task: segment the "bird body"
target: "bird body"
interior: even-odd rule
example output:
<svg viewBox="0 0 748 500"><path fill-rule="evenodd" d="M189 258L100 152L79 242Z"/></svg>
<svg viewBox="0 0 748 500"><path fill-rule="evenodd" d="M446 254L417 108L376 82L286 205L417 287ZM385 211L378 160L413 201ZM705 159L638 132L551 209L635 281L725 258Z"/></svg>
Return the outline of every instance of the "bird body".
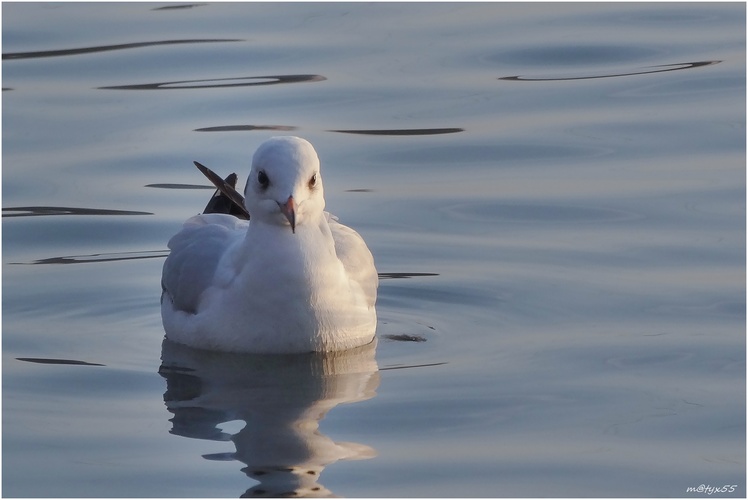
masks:
<svg viewBox="0 0 748 500"><path fill-rule="evenodd" d="M263 143L255 155L245 191L245 205L250 215L249 222L228 214L210 213L191 217L169 243L170 252L163 269L162 317L167 338L194 347L223 351L283 353L344 350L372 342L376 327L375 301L378 279L372 255L358 233L340 223L325 211L318 159L311 144L296 137L278 137Z"/></svg>

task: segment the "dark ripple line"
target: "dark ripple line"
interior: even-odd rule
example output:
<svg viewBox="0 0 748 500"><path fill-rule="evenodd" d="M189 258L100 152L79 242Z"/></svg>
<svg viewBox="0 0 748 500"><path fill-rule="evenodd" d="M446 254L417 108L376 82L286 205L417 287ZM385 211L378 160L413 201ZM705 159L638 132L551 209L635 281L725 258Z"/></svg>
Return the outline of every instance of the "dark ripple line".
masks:
<svg viewBox="0 0 748 500"><path fill-rule="evenodd" d="M381 279L406 279L414 277L440 276L438 273L405 273L399 272L397 273L378 273L378 277Z"/></svg>
<svg viewBox="0 0 748 500"><path fill-rule="evenodd" d="M246 41L241 39L185 39L183 40L171 40L118 44L68 49L26 52L6 53L2 54L2 59L22 59L48 57L54 57L92 53L107 51L130 49L151 46L180 44L201 43L232 42L241 42Z"/></svg>
<svg viewBox="0 0 748 500"><path fill-rule="evenodd" d="M23 265L68 264L93 263L108 262L130 260L136 260L156 258L165 258L168 254L170 250L156 250L154 251L122 252L116 253L104 253L84 255L66 256L53 257L40 259L30 262L17 262L12 264Z"/></svg>
<svg viewBox="0 0 748 500"><path fill-rule="evenodd" d="M415 368L428 367L439 366L448 364L446 362L437 362L433 363L429 363L413 365L404 365L392 366L380 368L380 371L390 370L405 369Z"/></svg>
<svg viewBox="0 0 748 500"><path fill-rule="evenodd" d="M206 3L192 3L194 4L189 4L171 5L159 7L151 9L153 11L176 10L181 9L189 9L209 5Z"/></svg>
<svg viewBox="0 0 748 500"><path fill-rule="evenodd" d="M115 86L98 87L98 89L112 90L179 90L186 89L219 88L272 85L290 83L315 82L327 80L325 76L309 74L307 75L285 75L263 76L236 77L213 79L206 79L162 82L142 84ZM206 82L236 81L237 80L272 80L270 81L265 81L237 83L218 83L207 85L182 85L185 84L192 84Z"/></svg>
<svg viewBox="0 0 748 500"><path fill-rule="evenodd" d="M634 71L626 73L622 73L603 75L582 76L574 77L542 77L536 78L528 77L524 77L520 75L507 77L501 77L497 80L514 81L560 81L583 80L608 78L649 74L689 69L712 65L722 62L721 60L716 60L712 61L703 61L660 65L648 67L654 69L648 69L640 71Z"/></svg>
<svg viewBox="0 0 748 500"><path fill-rule="evenodd" d="M165 189L174 189L197 190L213 190L216 188L211 185L179 184L181 183L154 183L145 185L144 187L156 188Z"/></svg>
<svg viewBox="0 0 748 500"><path fill-rule="evenodd" d="M2 217L21 217L36 216L59 215L155 215L150 212L133 211L102 209L71 207L29 206L24 207L10 207L1 209L3 212ZM6 213L4 212L22 212L20 213Z"/></svg>
<svg viewBox="0 0 748 500"><path fill-rule="evenodd" d="M244 131L265 130L288 131L292 131L297 129L297 127L280 125L227 125L223 126L218 126L193 129L197 132L221 132Z"/></svg>
<svg viewBox="0 0 748 500"><path fill-rule="evenodd" d="M27 358L15 358L20 361L44 364L71 365L98 366L106 366L106 365L97 363L93 363L84 361L67 359L45 358Z"/></svg>
<svg viewBox="0 0 748 500"><path fill-rule="evenodd" d="M394 135L398 136L421 135L431 135L455 133L463 132L464 128L424 128L422 129L372 129L350 130L330 130L330 132L367 135Z"/></svg>
<svg viewBox="0 0 748 500"><path fill-rule="evenodd" d="M409 342L426 342L427 340L426 338L420 335L402 334L392 334L388 335L383 335L383 338L394 341Z"/></svg>

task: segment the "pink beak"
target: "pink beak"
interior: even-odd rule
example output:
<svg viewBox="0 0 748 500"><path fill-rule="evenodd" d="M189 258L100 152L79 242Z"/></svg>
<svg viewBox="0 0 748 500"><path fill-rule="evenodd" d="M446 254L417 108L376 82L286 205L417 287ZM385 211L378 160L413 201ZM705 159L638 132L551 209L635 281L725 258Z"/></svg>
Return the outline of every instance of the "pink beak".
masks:
<svg viewBox="0 0 748 500"><path fill-rule="evenodd" d="M286 217L290 224L292 229L292 232L295 233L295 215L296 205L293 196L289 196L288 200L284 204L278 203L282 214Z"/></svg>

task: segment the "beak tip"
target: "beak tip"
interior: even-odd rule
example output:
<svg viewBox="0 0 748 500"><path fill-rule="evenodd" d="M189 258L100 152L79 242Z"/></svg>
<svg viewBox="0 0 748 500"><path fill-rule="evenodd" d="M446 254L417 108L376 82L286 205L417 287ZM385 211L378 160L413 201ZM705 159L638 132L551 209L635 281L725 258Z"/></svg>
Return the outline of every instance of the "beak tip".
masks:
<svg viewBox="0 0 748 500"><path fill-rule="evenodd" d="M281 211L291 225L292 233L295 234L296 218L295 209L296 211L296 205L293 196L289 196L288 200L284 203L279 203Z"/></svg>

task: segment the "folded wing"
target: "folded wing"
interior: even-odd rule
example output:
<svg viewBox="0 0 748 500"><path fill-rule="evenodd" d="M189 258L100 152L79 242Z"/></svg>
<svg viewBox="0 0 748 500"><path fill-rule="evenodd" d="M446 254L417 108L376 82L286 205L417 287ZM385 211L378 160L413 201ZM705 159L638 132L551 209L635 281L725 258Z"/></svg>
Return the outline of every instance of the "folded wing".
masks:
<svg viewBox="0 0 748 500"><path fill-rule="evenodd" d="M204 214L195 216L186 221L181 231L171 238L168 245L171 251L164 264L162 279L162 300L171 300L175 309L190 313L196 313L201 294L212 283L216 269L222 255L246 229L247 222L230 215L218 214Z"/></svg>
<svg viewBox="0 0 748 500"><path fill-rule="evenodd" d="M369 306L373 307L376 301L378 282L378 277L374 263L373 256L361 236L354 230L337 222L333 216L326 214L335 245L336 254L342 263L350 279L359 284L364 292Z"/></svg>

